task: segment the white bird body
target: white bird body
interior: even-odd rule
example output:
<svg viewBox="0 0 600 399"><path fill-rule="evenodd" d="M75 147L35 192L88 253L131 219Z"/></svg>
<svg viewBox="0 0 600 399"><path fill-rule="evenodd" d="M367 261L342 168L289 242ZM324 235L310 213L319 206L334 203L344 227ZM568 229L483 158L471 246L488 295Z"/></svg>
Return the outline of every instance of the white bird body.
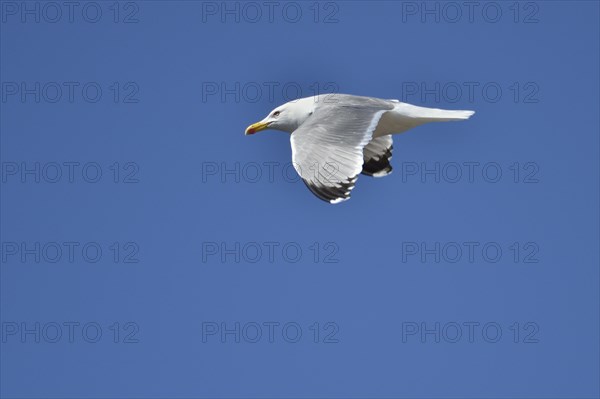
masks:
<svg viewBox="0 0 600 399"><path fill-rule="evenodd" d="M376 177L387 176L392 170L390 163L393 147L392 134L397 134L426 123L464 120L473 115L474 111L436 109L416 106L396 100L390 100L341 94L325 94L292 101L275 108L266 118L246 128L246 135L266 129L275 129L291 133L292 155L294 166L310 190L321 199L331 203L338 203L350 198L350 194L360 173Z"/></svg>

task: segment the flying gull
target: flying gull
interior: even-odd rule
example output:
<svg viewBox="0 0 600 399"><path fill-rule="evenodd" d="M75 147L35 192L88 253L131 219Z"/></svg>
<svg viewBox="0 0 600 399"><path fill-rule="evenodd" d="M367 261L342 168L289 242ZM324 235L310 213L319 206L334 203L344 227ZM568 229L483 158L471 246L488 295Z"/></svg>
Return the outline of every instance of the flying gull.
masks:
<svg viewBox="0 0 600 399"><path fill-rule="evenodd" d="M375 177L382 177L391 173L392 169L390 163L393 147L392 134L400 133L425 123L464 120L473 115L475 111L459 110L446 110L416 106L396 100L391 100L342 94L325 94L291 101L274 109L262 120L249 126L245 132L247 136L266 129L274 129L291 133L292 160L294 167L309 189L319 198L332 204L348 200L360 173Z"/></svg>

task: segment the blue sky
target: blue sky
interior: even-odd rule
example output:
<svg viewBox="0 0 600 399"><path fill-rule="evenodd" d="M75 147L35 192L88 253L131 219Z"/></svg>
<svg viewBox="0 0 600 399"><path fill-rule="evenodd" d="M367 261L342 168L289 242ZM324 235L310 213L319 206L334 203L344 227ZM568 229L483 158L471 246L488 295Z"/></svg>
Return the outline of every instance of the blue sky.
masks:
<svg viewBox="0 0 600 399"><path fill-rule="evenodd" d="M1 112L1 317L0 393L5 397L387 397L591 398L599 396L599 197L599 5L593 1L479 2L471 6L458 2L235 2L165 1L53 3L1 1ZM424 125L394 138L393 174L380 180L361 176L350 201L333 207L315 198L293 172L288 134L269 130L246 138L243 130L283 102L316 93L335 92L397 99L423 106L477 111L468 122Z"/></svg>

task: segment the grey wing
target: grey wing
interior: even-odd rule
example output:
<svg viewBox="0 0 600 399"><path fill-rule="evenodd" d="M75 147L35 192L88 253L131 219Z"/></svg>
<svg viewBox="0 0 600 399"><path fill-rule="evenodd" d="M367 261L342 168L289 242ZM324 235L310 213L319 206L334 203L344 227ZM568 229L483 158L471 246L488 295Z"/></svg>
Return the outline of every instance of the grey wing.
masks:
<svg viewBox="0 0 600 399"><path fill-rule="evenodd" d="M292 159L295 168L309 189L319 198L330 203L337 203L348 199L363 165L363 149L372 139L372 134L383 114L394 107L386 102L372 102L368 99L361 103L361 98L354 98L349 102L342 99L329 103L322 103L317 106L312 116L295 131L291 134Z"/></svg>
<svg viewBox="0 0 600 399"><path fill-rule="evenodd" d="M392 157L393 143L392 135L387 135L374 138L364 147L363 154L364 163L363 165L362 174L375 177L382 177L391 173L392 167L390 163Z"/></svg>

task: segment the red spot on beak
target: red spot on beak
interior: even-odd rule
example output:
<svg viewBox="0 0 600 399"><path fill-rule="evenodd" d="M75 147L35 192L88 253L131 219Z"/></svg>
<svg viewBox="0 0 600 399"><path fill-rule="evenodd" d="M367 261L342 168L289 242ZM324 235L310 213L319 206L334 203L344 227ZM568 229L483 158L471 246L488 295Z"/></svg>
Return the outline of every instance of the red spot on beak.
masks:
<svg viewBox="0 0 600 399"><path fill-rule="evenodd" d="M247 130L247 133L248 135L253 134L257 131L256 130L252 128L251 128Z"/></svg>

